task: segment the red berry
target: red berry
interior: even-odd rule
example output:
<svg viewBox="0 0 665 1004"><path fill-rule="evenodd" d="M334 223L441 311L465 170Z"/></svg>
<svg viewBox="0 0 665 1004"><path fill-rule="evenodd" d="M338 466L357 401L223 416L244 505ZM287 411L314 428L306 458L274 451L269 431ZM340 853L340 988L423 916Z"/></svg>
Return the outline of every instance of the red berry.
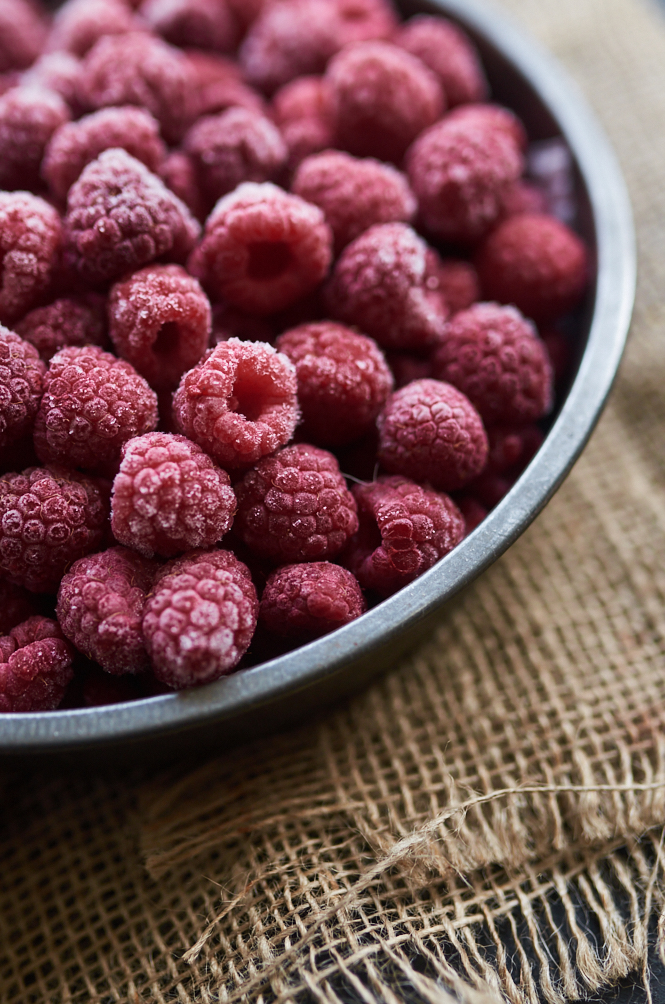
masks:
<svg viewBox="0 0 665 1004"><path fill-rule="evenodd" d="M440 79L449 107L485 100L488 87L477 50L466 33L450 21L439 16L417 15L399 29L393 39L394 43L421 60Z"/></svg>
<svg viewBox="0 0 665 1004"><path fill-rule="evenodd" d="M486 470L494 474L503 474L508 472L516 476L523 471L539 449L543 442L543 434L536 424L516 426L489 426L487 430L489 443L489 452Z"/></svg>
<svg viewBox="0 0 665 1004"><path fill-rule="evenodd" d="M504 193L501 217L505 218L525 213L545 213L547 209L547 200L542 190L529 182L519 179Z"/></svg>
<svg viewBox="0 0 665 1004"><path fill-rule="evenodd" d="M0 73L28 68L40 54L46 33L45 23L40 14L37 6L28 0L2 0L0 7Z"/></svg>
<svg viewBox="0 0 665 1004"><path fill-rule="evenodd" d="M67 0L57 10L47 42L47 51L67 51L78 57L83 57L102 36L123 35L141 26L129 6L121 0Z"/></svg>
<svg viewBox="0 0 665 1004"><path fill-rule="evenodd" d="M270 576L263 592L259 608L259 621L271 634L303 641L326 634L350 622L361 615L366 608L360 585L354 575L346 569L326 561L286 565L278 569Z"/></svg>
<svg viewBox="0 0 665 1004"><path fill-rule="evenodd" d="M197 48L214 50L220 52L231 52L237 43L239 32L238 23L226 0L144 0L140 8L140 15L146 21L150 28L171 44L184 47L191 46Z"/></svg>
<svg viewBox="0 0 665 1004"><path fill-rule="evenodd" d="M79 113L78 90L78 83L80 71L80 61L70 53L62 52L44 53L27 71L21 75L20 81L23 86L38 87L59 94L72 112Z"/></svg>
<svg viewBox="0 0 665 1004"><path fill-rule="evenodd" d="M180 150L172 150L163 160L157 172L164 184L184 203L195 218L204 221L207 214L207 206L200 189L196 168L191 158Z"/></svg>
<svg viewBox="0 0 665 1004"><path fill-rule="evenodd" d="M445 258L440 260L437 270L441 292L452 314L468 308L479 299L481 294L479 280L475 269L471 263L461 259Z"/></svg>
<svg viewBox="0 0 665 1004"><path fill-rule="evenodd" d="M528 144L528 137L524 126L520 119L510 110L500 105L489 103L478 104L466 104L453 110L446 119L447 126L463 124L467 128L475 126L483 131L496 132L503 132L523 153L526 149Z"/></svg>
<svg viewBox="0 0 665 1004"><path fill-rule="evenodd" d="M297 78L278 90L273 99L272 112L275 121L279 127L288 152L288 167L293 170L299 165L304 158L332 147L334 143L333 126L330 114L329 99L329 88L323 77L311 75Z"/></svg>
<svg viewBox="0 0 665 1004"><path fill-rule="evenodd" d="M54 710L59 706L64 696L67 685L73 677L71 648L63 638L59 627L55 621L45 617L33 616L10 631L9 635L0 639L0 713L22 713Z"/></svg>
<svg viewBox="0 0 665 1004"><path fill-rule="evenodd" d="M465 520L467 537L485 519L488 514L488 509L471 495L462 495L456 499L457 505Z"/></svg>
<svg viewBox="0 0 665 1004"><path fill-rule="evenodd" d="M0 148L2 152L0 159L0 190L37 189L40 183L39 170L46 146L54 132L69 119L69 108L58 94L36 86L19 86L9 90L0 97Z"/></svg>
<svg viewBox="0 0 665 1004"><path fill-rule="evenodd" d="M264 110L264 102L260 95L242 82L239 69L236 63L226 58L211 53L198 50L191 50L185 53L192 81L190 124L203 115L218 113L235 106L243 107L261 114Z"/></svg>
<svg viewBox="0 0 665 1004"><path fill-rule="evenodd" d="M35 603L35 597L22 587L13 585L0 578L0 635L6 635L19 624L37 613L37 607Z"/></svg>
<svg viewBox="0 0 665 1004"><path fill-rule="evenodd" d="M47 363L57 351L68 346L79 347L90 345L105 346L107 341L105 312L93 298L94 293L87 297L75 297L58 299L47 306L30 311L15 327L18 334L36 348L42 360Z"/></svg>
<svg viewBox="0 0 665 1004"><path fill-rule="evenodd" d="M46 369L35 348L17 334L0 325L0 449L3 449L31 432L44 388L44 376Z"/></svg>
<svg viewBox="0 0 665 1004"><path fill-rule="evenodd" d="M387 40L391 39L398 25L398 21L391 4L386 0L333 0L338 19L338 39L339 47L355 42L374 40Z"/></svg>
<svg viewBox="0 0 665 1004"><path fill-rule="evenodd" d="M53 207L43 200L25 192L0 193L0 273L2 280L0 291L0 323L10 324L33 308L47 289L51 279L61 238L61 227L59 215Z"/></svg>

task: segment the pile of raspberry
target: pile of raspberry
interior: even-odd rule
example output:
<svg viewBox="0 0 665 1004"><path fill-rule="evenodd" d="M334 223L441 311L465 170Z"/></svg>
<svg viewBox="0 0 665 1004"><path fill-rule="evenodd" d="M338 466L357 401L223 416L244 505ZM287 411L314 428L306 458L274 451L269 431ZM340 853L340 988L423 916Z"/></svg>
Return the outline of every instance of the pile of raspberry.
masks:
<svg viewBox="0 0 665 1004"><path fill-rule="evenodd" d="M587 250L552 196L562 182L527 173L534 151L519 117L494 102L477 50L461 28L444 18L421 14L401 24L389 0L65 0L54 18L34 0L8 0L0 19L0 559L0 713L22 713L123 702L203 685L342 628L434 567L504 498L537 451L575 353L571 333L591 276Z"/></svg>

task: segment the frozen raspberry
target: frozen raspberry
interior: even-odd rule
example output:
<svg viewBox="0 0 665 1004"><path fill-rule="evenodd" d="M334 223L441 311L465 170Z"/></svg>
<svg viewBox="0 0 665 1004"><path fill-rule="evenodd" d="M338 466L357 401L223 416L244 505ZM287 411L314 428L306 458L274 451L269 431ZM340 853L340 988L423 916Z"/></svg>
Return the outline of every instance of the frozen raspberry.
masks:
<svg viewBox="0 0 665 1004"><path fill-rule="evenodd" d="M184 47L189 46L221 52L230 52L235 48L239 34L239 25L226 0L144 0L140 8L141 16L153 30L171 44Z"/></svg>
<svg viewBox="0 0 665 1004"><path fill-rule="evenodd" d="M398 25L398 21L394 9L387 0L334 0L338 21L338 44L340 48L348 43L375 40L387 40L391 39Z"/></svg>
<svg viewBox="0 0 665 1004"><path fill-rule="evenodd" d="M173 399L173 413L178 430L196 443L224 468L235 468L254 463L287 443L292 435L299 417L295 368L288 358L267 344L241 341L233 338L219 344L195 367L184 375Z"/></svg>
<svg viewBox="0 0 665 1004"><path fill-rule="evenodd" d="M286 565L278 569L270 577L263 592L259 608L259 621L271 634L303 641L323 635L350 622L361 615L366 608L360 585L354 575L346 569L326 561Z"/></svg>
<svg viewBox="0 0 665 1004"><path fill-rule="evenodd" d="M140 26L128 5L120 0L68 0L57 10L46 46L47 51L67 51L80 58L84 56L102 36L123 35Z"/></svg>
<svg viewBox="0 0 665 1004"><path fill-rule="evenodd" d="M500 474L511 473L516 476L524 470L543 443L544 437L542 431L534 424L520 426L489 426L487 430L489 445L489 451L486 469L487 473Z"/></svg>
<svg viewBox="0 0 665 1004"><path fill-rule="evenodd" d="M264 103L259 94L243 83L237 64L229 59L207 52L191 50L186 53L189 70L192 80L192 106L190 112L190 123L204 115L218 113L235 106L243 107L262 115L264 111Z"/></svg>
<svg viewBox="0 0 665 1004"><path fill-rule="evenodd" d="M477 272L471 263L462 259L445 258L440 260L438 268L438 277L442 294L452 314L468 308L480 299L481 293Z"/></svg>
<svg viewBox="0 0 665 1004"><path fill-rule="evenodd" d="M322 560L337 555L358 527L356 508L353 497L347 488L336 459L332 454L313 446L301 443L287 447L272 457L263 458L236 486L238 510L233 530L257 556L282 564L295 561Z"/></svg>
<svg viewBox="0 0 665 1004"><path fill-rule="evenodd" d="M153 265L136 272L126 280L112 287L108 302L110 336L117 354L131 363L153 388L159 390L175 390L183 373L196 365L206 351L211 327L210 305L198 282L178 265Z"/></svg>
<svg viewBox="0 0 665 1004"><path fill-rule="evenodd" d="M354 486L353 493L358 505L360 526L342 557L343 562L355 575L363 588L370 589L385 597L392 594L425 572L457 545L465 535L464 519L453 501L446 495L418 485L405 477L383 477L372 483Z"/></svg>
<svg viewBox="0 0 665 1004"><path fill-rule="evenodd" d="M16 332L24 339L35 347L44 362L48 362L57 351L68 346L81 347L87 345L105 346L107 341L105 318L105 311L100 310L92 295L88 297L76 297L59 299L44 307L40 307L28 313L16 326Z"/></svg>
<svg viewBox="0 0 665 1004"><path fill-rule="evenodd" d="M188 253L197 238L200 228L183 203L154 175L140 162L122 149L110 149L86 166L78 179L69 190L65 223L66 259L84 280L94 285L114 280L162 256L180 259Z"/></svg>
<svg viewBox="0 0 665 1004"><path fill-rule="evenodd" d="M104 109L63 126L53 135L46 151L41 173L58 199L65 200L70 187L79 177L85 166L97 158L104 150L121 147L155 173L158 170L167 152L159 134L159 124L147 111L131 106Z"/></svg>
<svg viewBox="0 0 665 1004"><path fill-rule="evenodd" d="M88 346L81 348L71 347L63 349L52 358L44 383L44 393L35 423L34 439L37 455L44 463L59 463L92 471L112 472L119 459L122 445L129 439L154 429L157 423L157 396L130 364L97 347Z"/></svg>
<svg viewBox="0 0 665 1004"><path fill-rule="evenodd" d="M154 432L133 439L125 445L119 470L113 485L112 510L112 531L118 541L150 557L156 554L170 558L189 550L214 546L229 531L236 509L236 499L228 476L194 443L182 436Z"/></svg>
<svg viewBox="0 0 665 1004"><path fill-rule="evenodd" d="M177 689L211 682L230 672L238 663L249 646L256 627L258 600L249 570L228 551L215 550L207 552L192 552L165 565L144 608L143 629L146 645L157 679Z"/></svg>
<svg viewBox="0 0 665 1004"><path fill-rule="evenodd" d="M396 221L409 222L415 214L416 204L405 177L391 166L372 159L358 159L339 151L331 150L308 158L301 163L295 175L291 188L295 194L321 208L333 232L337 255L348 244L372 225Z"/></svg>
<svg viewBox="0 0 665 1004"><path fill-rule="evenodd" d="M429 356L424 358L413 354L391 352L386 355L387 361L393 374L395 387L397 389L405 386L414 381L432 377L432 366Z"/></svg>
<svg viewBox="0 0 665 1004"><path fill-rule="evenodd" d="M465 520L467 536L481 524L488 514L488 509L472 496L464 494L456 499L456 503Z"/></svg>
<svg viewBox="0 0 665 1004"><path fill-rule="evenodd" d="M332 147L334 143L333 125L330 113L329 100L329 88L323 77L311 75L297 78L278 90L273 99L272 112L275 121L279 127L288 152L287 164L292 171L301 163L304 158Z"/></svg>
<svg viewBox="0 0 665 1004"><path fill-rule="evenodd" d="M232 305L257 314L268 314L285 308L316 287L326 274L331 260L332 235L320 209L268 182L261 184L246 182L219 201L206 223L203 240L190 257L188 267L214 298L224 300Z"/></svg>
<svg viewBox="0 0 665 1004"><path fill-rule="evenodd" d="M585 244L566 225L546 214L525 214L511 217L499 225L488 237L479 250L475 261L485 296L500 302L514 304L527 316L538 322L550 321L572 309L580 301L588 280L588 259Z"/></svg>
<svg viewBox="0 0 665 1004"><path fill-rule="evenodd" d="M36 86L59 94L67 104L72 112L79 114L80 110L78 99L78 85L81 64L79 60L70 53L62 52L44 53L27 71L21 75L20 82L23 86Z"/></svg>
<svg viewBox="0 0 665 1004"><path fill-rule="evenodd" d="M48 287L54 268L61 238L60 218L56 210L45 201L26 192L0 193L0 323L10 324L35 307Z"/></svg>
<svg viewBox="0 0 665 1004"><path fill-rule="evenodd" d="M108 519L109 509L104 489L95 480L62 468L29 468L21 473L11 473L0 476L0 570L9 581L35 592L55 592L65 570L74 560L98 549L102 541Z"/></svg>
<svg viewBox="0 0 665 1004"><path fill-rule="evenodd" d="M450 21L439 16L417 15L400 28L393 39L394 43L422 61L440 79L449 107L485 100L488 92L488 87L477 50L466 33Z"/></svg>
<svg viewBox="0 0 665 1004"><path fill-rule="evenodd" d="M27 619L37 614L37 607L35 603L35 597L22 587L13 585L0 578L0 635L7 635L16 626Z"/></svg>
<svg viewBox="0 0 665 1004"><path fill-rule="evenodd" d="M280 335L275 345L295 364L298 383L298 400L302 411L303 423L300 431L304 439L325 446L341 445L359 438L370 429L393 387L392 377L384 356L374 341L339 324L327 321L302 325Z"/></svg>
<svg viewBox="0 0 665 1004"><path fill-rule="evenodd" d="M31 431L44 388L44 376L46 369L35 348L17 334L0 325L0 449L3 449Z"/></svg>
<svg viewBox="0 0 665 1004"><path fill-rule="evenodd" d="M64 639L56 621L40 616L33 616L12 630L9 635L0 639L0 713L22 713L54 710L60 705L68 684L73 677L71 648Z"/></svg>
<svg viewBox="0 0 665 1004"><path fill-rule="evenodd" d="M30 66L40 54L46 33L45 24L36 5L28 0L0 0L0 74L13 70L21 70Z"/></svg>
<svg viewBox="0 0 665 1004"><path fill-rule="evenodd" d="M39 169L46 146L53 133L69 119L69 108L59 95L40 87L20 86L9 90L0 97L0 148L2 152L0 159L0 190L35 189L39 187Z"/></svg>
<svg viewBox="0 0 665 1004"><path fill-rule="evenodd" d="M547 201L543 192L533 184L520 179L504 192L501 217L505 218L525 213L545 213L547 209Z"/></svg>
<svg viewBox="0 0 665 1004"><path fill-rule="evenodd" d="M428 482L436 489L450 491L458 489L482 471L487 460L488 448L487 436L480 416L466 396L450 384L431 379L421 379L413 382L393 394L377 421L379 432L378 459L388 472L412 478L419 482Z"/></svg>
<svg viewBox="0 0 665 1004"><path fill-rule="evenodd" d="M483 131L496 132L502 132L523 152L527 149L528 139L524 125L514 112L500 105L488 103L464 105L453 110L446 118L447 125L458 124L463 124L466 128L475 126Z"/></svg>
<svg viewBox="0 0 665 1004"><path fill-rule="evenodd" d="M188 155L179 150L172 150L163 160L157 172L164 184L184 203L195 218L204 221L207 214L207 206L200 189L197 172L194 164Z"/></svg>
<svg viewBox="0 0 665 1004"><path fill-rule="evenodd" d="M420 350L433 346L442 336L448 310L439 288L436 259L429 253L426 243L405 223L390 223L372 227L346 247L336 264L326 292L327 305L332 316L359 329L374 338L382 347L403 350Z"/></svg>

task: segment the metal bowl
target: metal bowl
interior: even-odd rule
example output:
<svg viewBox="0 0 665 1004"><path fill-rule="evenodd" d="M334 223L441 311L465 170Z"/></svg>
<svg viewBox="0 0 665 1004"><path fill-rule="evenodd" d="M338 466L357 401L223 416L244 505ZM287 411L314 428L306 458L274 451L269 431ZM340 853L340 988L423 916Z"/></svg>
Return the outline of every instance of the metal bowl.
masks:
<svg viewBox="0 0 665 1004"><path fill-rule="evenodd" d="M576 375L540 450L508 495L467 539L426 574L349 625L287 655L198 689L107 707L34 714L0 715L0 755L21 759L58 754L87 765L93 753L105 759L165 759L194 750L221 747L271 731L328 706L395 662L440 619L445 602L496 560L528 526L557 490L584 446L600 414L618 368L628 330L634 297L636 263L631 209L613 151L581 95L552 57L481 0L406 0L400 5L405 16L418 12L442 13L455 19L470 33L480 48L495 100L512 107L525 122L532 141L563 134L575 161L579 227L597 265L596 280L578 317L579 358Z"/></svg>

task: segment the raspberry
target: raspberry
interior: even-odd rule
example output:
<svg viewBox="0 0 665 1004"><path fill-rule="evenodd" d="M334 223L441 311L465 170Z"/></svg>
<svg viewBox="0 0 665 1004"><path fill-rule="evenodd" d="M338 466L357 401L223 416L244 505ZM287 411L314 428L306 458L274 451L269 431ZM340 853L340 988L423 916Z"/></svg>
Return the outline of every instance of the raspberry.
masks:
<svg viewBox="0 0 665 1004"><path fill-rule="evenodd" d="M44 393L35 423L34 438L36 452L42 462L59 463L92 471L111 472L119 458L122 445L129 439L155 428L157 421L157 396L130 364L97 347L88 346L83 348L70 347L63 349L52 358L44 383Z"/></svg>
<svg viewBox="0 0 665 1004"><path fill-rule="evenodd" d="M260 461L236 487L238 510L234 527L235 532L257 556L271 560L278 564L325 559L337 555L358 527L355 502L340 472L336 458L328 452L307 444L296 444Z"/></svg>
<svg viewBox="0 0 665 1004"><path fill-rule="evenodd" d="M157 679L177 689L211 682L230 672L238 663L249 646L257 621L258 601L249 571L230 551L216 550L208 552L192 552L165 565L144 608L143 627L145 641Z"/></svg>
<svg viewBox="0 0 665 1004"><path fill-rule="evenodd" d="M0 147L2 154L0 161L0 190L35 189L39 187L39 169L46 146L53 133L70 117L68 107L59 95L39 87L19 86L9 90L0 97Z"/></svg>
<svg viewBox="0 0 665 1004"><path fill-rule="evenodd" d="M9 473L0 477L0 570L9 581L35 592L55 592L65 570L74 560L99 548L108 518L108 505L103 489L95 480L62 468L29 468L21 473Z"/></svg>
<svg viewBox="0 0 665 1004"><path fill-rule="evenodd" d="M338 21L338 48L353 42L360 42L372 40L390 40L397 28L398 22L395 13L390 3L385 0L334 0Z"/></svg>
<svg viewBox="0 0 665 1004"><path fill-rule="evenodd" d="M504 194L501 217L505 218L525 213L544 213L548 210L544 193L535 185L520 179L508 188Z"/></svg>
<svg viewBox="0 0 665 1004"><path fill-rule="evenodd" d="M200 360L207 348L211 324L210 304L197 281L178 265L152 265L134 273L127 280L112 287L108 304L110 336L117 354L130 362L141 375L158 391L176 389L182 374Z"/></svg>
<svg viewBox="0 0 665 1004"><path fill-rule="evenodd" d="M309 157L300 164L291 187L295 194L321 208L334 236L336 254L372 225L396 221L409 222L415 214L416 204L405 177L391 166L372 159L359 160L339 151L332 150Z"/></svg>
<svg viewBox="0 0 665 1004"><path fill-rule="evenodd" d="M125 445L119 470L113 485L112 510L112 531L117 540L149 557L155 554L170 558L189 550L214 546L229 531L236 509L236 499L228 476L194 443L182 436L154 432L133 439Z"/></svg>
<svg viewBox="0 0 665 1004"><path fill-rule="evenodd" d="M243 83L236 63L222 57L201 51L191 50L186 55L192 82L190 118L192 122L203 115L217 113L234 106L244 107L260 114L265 110L262 98L254 91Z"/></svg>
<svg viewBox="0 0 665 1004"><path fill-rule="evenodd" d="M53 52L42 55L21 77L21 85L32 87L36 86L59 94L67 104L70 110L76 114L80 113L78 98L78 85L80 70L80 61L70 53L62 52Z"/></svg>
<svg viewBox="0 0 665 1004"><path fill-rule="evenodd" d="M44 376L46 369L35 348L15 333L0 325L0 450L31 431L44 388Z"/></svg>
<svg viewBox="0 0 665 1004"><path fill-rule="evenodd" d="M110 149L86 166L78 179L69 190L67 215L65 219L66 259L86 282L96 284L112 281L164 255L179 259L188 253L198 236L199 226L187 209L143 164L122 149Z"/></svg>
<svg viewBox="0 0 665 1004"><path fill-rule="evenodd" d="M302 325L280 335L275 345L295 364L298 384L298 399L304 422L300 430L304 439L326 446L342 445L360 437L369 430L393 388L393 381L386 360L374 341L339 324L327 321Z"/></svg>
<svg viewBox="0 0 665 1004"><path fill-rule="evenodd" d="M446 495L418 485L405 477L381 477L377 482L354 486L353 490L358 506L360 526L342 557L343 562L356 576L362 587L387 597L425 572L457 545L465 535L464 519L453 501Z"/></svg>
<svg viewBox="0 0 665 1004"><path fill-rule="evenodd" d="M203 240L190 257L188 265L190 272L201 280L212 296L255 314L268 314L285 308L316 287L326 274L331 260L332 235L321 210L269 183L258 184L247 182L219 201L206 223Z"/></svg>
<svg viewBox="0 0 665 1004"><path fill-rule="evenodd" d="M331 94L331 108L338 146L358 156L371 156L399 163L408 147L422 131L432 125L444 111L444 98L438 79L425 65L405 51L385 42L362 42L346 47L331 60L326 72Z"/></svg>
<svg viewBox="0 0 665 1004"><path fill-rule="evenodd" d="M44 307L40 307L28 313L16 326L16 332L24 339L35 347L44 362L48 362L57 351L68 346L79 347L90 345L105 346L107 340L106 335L105 313L94 300L92 294L88 297L76 297L59 299Z"/></svg>
<svg viewBox="0 0 665 1004"><path fill-rule="evenodd" d="M489 451L486 469L488 473L499 474L511 473L516 476L523 471L539 449L543 442L543 434L536 424L531 424L524 426L491 426L487 429L489 445Z"/></svg>
<svg viewBox="0 0 665 1004"><path fill-rule="evenodd" d="M295 368L288 358L265 343L245 342L232 338L210 351L197 366L184 375L173 399L173 413L177 429L196 443L223 467L234 468L253 463L287 443L293 433L299 417Z"/></svg>
<svg viewBox="0 0 665 1004"><path fill-rule="evenodd" d="M483 470L488 452L488 441L480 416L466 396L451 385L434 379L421 379L413 382L393 394L377 421L379 432L378 459L388 472L403 475L419 482L428 482L436 489L450 491L458 489Z"/></svg>
<svg viewBox="0 0 665 1004"><path fill-rule="evenodd" d="M29 67L39 55L46 35L45 24L35 4L27 0L0 0L0 74L13 70L20 70Z"/></svg>
<svg viewBox="0 0 665 1004"><path fill-rule="evenodd" d="M23 588L9 583L0 579L0 635L6 635L19 624L37 613L37 609L34 601L35 597Z"/></svg>
<svg viewBox="0 0 665 1004"><path fill-rule="evenodd" d="M214 50L220 52L232 52L238 40L239 27L234 16L225 0L144 0L140 8L140 13L151 29L175 46L191 47Z"/></svg>
<svg viewBox="0 0 665 1004"><path fill-rule="evenodd" d="M0 323L10 324L37 305L38 301L49 285L54 268L61 237L61 227L59 215L53 207L43 200L26 192L0 193Z"/></svg>
<svg viewBox="0 0 665 1004"><path fill-rule="evenodd" d="M506 219L488 237L479 250L475 262L485 295L500 302L514 304L527 316L540 323L552 320L576 306L583 294L587 282L589 266L585 245L566 225L546 214L524 214Z"/></svg>
<svg viewBox="0 0 665 1004"><path fill-rule="evenodd" d="M441 292L452 314L467 308L480 299L481 294L479 280L475 269L471 263L461 259L449 258L440 259L438 270L438 275Z"/></svg>
<svg viewBox="0 0 665 1004"><path fill-rule="evenodd" d="M119 0L67 0L58 10L54 17L53 26L48 38L46 47L47 51L67 51L80 58L84 56L102 36L123 35L140 27L129 6Z"/></svg>
<svg viewBox="0 0 665 1004"><path fill-rule="evenodd" d="M439 289L436 259L429 253L426 243L405 223L391 223L373 226L345 248L336 264L326 292L327 305L332 316L348 324L356 326L375 339L382 347L405 350L421 350L432 346L441 338L448 310Z"/></svg>
<svg viewBox="0 0 665 1004"><path fill-rule="evenodd" d="M204 220L207 214L207 208L199 187L196 169L190 157L181 151L175 150L169 153L162 162L157 173L166 186L185 204L193 216L199 220Z"/></svg>
<svg viewBox="0 0 665 1004"><path fill-rule="evenodd" d="M456 499L456 503L465 520L467 537L485 519L488 514L488 509L471 495L463 495Z"/></svg>
<svg viewBox="0 0 665 1004"><path fill-rule="evenodd" d="M64 696L67 685L73 677L71 648L63 638L60 629L55 621L45 617L33 616L12 630L9 635L0 639L0 713L22 713L54 710L59 706Z"/></svg>
<svg viewBox="0 0 665 1004"><path fill-rule="evenodd" d="M524 126L520 119L510 110L500 105L488 103L468 104L455 109L446 118L447 125L463 125L467 128L475 126L483 131L496 132L503 132L523 153L526 149L528 144L528 137Z"/></svg>
<svg viewBox="0 0 665 1004"><path fill-rule="evenodd" d="M440 79L449 107L485 100L488 92L488 87L477 50L467 35L457 26L448 20L438 16L416 15L399 29L393 39L394 43L422 61Z"/></svg>
<svg viewBox="0 0 665 1004"><path fill-rule="evenodd" d="M354 575L346 569L326 561L292 564L278 569L269 578L263 593L259 607L259 622L271 633L280 636L305 641L328 633L360 616L366 608L360 585Z"/></svg>
<svg viewBox="0 0 665 1004"><path fill-rule="evenodd" d="M71 186L79 177L85 166L96 159L104 151L111 148L122 148L154 172L158 170L166 154L164 145L159 135L159 124L147 111L131 106L104 109L63 126L53 135L46 151L42 167L42 174L56 198L64 201Z"/></svg>
<svg viewBox="0 0 665 1004"><path fill-rule="evenodd" d="M329 89L323 77L311 75L299 77L280 88L274 96L272 106L272 113L275 121L279 127L288 152L287 164L291 170L295 169L304 158L332 147L334 142L333 127L330 115L329 98Z"/></svg>

